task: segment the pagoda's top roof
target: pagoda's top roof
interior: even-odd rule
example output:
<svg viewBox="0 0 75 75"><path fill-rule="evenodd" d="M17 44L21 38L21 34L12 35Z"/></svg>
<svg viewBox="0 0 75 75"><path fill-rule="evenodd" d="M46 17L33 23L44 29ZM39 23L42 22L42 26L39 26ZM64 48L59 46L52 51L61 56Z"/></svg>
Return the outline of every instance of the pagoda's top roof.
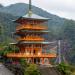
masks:
<svg viewBox="0 0 75 75"><path fill-rule="evenodd" d="M28 12L26 15L20 16L16 19L15 20L11 20L15 22L22 19L33 20L42 20L46 21L50 19L48 18L46 18L33 13L31 13L30 17Z"/></svg>
<svg viewBox="0 0 75 75"><path fill-rule="evenodd" d="M30 17L28 12L27 14L21 17L21 18L32 19L44 20L49 20L49 18L46 18L33 13L31 13Z"/></svg>

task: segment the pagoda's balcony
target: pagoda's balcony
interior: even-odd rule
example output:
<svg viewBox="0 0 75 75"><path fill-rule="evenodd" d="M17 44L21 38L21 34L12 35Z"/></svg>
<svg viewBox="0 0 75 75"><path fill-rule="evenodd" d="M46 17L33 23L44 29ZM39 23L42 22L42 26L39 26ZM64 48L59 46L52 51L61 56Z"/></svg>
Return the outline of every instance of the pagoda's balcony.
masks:
<svg viewBox="0 0 75 75"><path fill-rule="evenodd" d="M23 41L44 41L45 39L38 36L27 36L23 38L17 38L17 40L21 41L25 40Z"/></svg>
<svg viewBox="0 0 75 75"><path fill-rule="evenodd" d="M20 25L16 27L16 30L28 29L29 30L46 30L48 28L46 26L36 25Z"/></svg>
<svg viewBox="0 0 75 75"><path fill-rule="evenodd" d="M26 50L34 50L32 49L37 50L41 50L41 47L25 47Z"/></svg>
<svg viewBox="0 0 75 75"><path fill-rule="evenodd" d="M43 58L55 58L56 56L56 54L49 54L45 53L41 54L35 54L37 55L32 54L22 53L11 53L7 54L7 57L12 57L23 58L21 57L28 58L36 58L34 57Z"/></svg>

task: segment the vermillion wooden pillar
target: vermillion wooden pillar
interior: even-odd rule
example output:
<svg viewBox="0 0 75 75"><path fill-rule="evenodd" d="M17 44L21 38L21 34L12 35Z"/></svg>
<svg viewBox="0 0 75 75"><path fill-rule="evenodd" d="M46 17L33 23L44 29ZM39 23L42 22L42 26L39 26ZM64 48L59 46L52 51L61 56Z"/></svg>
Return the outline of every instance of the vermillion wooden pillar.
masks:
<svg viewBox="0 0 75 75"><path fill-rule="evenodd" d="M42 64L44 64L44 58L42 58Z"/></svg>
<svg viewBox="0 0 75 75"><path fill-rule="evenodd" d="M32 58L32 62L34 65L34 58Z"/></svg>

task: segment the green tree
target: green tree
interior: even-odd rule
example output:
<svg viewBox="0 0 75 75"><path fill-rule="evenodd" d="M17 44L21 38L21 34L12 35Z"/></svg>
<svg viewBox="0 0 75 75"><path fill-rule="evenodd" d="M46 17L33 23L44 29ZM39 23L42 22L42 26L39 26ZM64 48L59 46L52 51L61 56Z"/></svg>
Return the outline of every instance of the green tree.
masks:
<svg viewBox="0 0 75 75"><path fill-rule="evenodd" d="M69 64L66 64L62 62L62 63L57 66L58 70L64 75L71 75L72 71L71 73L71 68Z"/></svg>
<svg viewBox="0 0 75 75"><path fill-rule="evenodd" d="M68 39L72 41L73 40L74 42L75 38L75 21L71 20L66 20L64 23L64 24L61 31L63 36L62 36L64 39Z"/></svg>
<svg viewBox="0 0 75 75"><path fill-rule="evenodd" d="M64 43L66 39L67 40L67 44L69 47L67 51L67 55L65 56L69 57L67 59L71 61L69 62L73 64L74 62L75 64L75 59L74 61L75 55L75 21L71 20L65 20L64 24L61 30L60 31L60 35L58 36L62 36L61 37L64 41Z"/></svg>
<svg viewBox="0 0 75 75"><path fill-rule="evenodd" d="M24 75L40 75L40 73L38 69L36 64L30 64L26 69Z"/></svg>

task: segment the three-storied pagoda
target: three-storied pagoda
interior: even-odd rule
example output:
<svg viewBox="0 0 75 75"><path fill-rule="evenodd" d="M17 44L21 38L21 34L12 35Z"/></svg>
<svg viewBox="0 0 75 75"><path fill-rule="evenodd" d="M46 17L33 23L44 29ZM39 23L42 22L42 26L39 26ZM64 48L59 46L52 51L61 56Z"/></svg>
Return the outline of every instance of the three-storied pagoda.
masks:
<svg viewBox="0 0 75 75"><path fill-rule="evenodd" d="M31 0L29 0L29 10L27 14L27 15L21 17L14 21L16 22L20 24L20 25L17 26L15 34L19 36L17 39L18 41L18 43L16 43L16 46L19 47L19 53L11 53L7 54L7 57L16 58L25 58L28 63L32 63L45 64L49 64L50 57L51 58L55 58L56 56L56 54L54 54L43 52L43 47L51 43L47 41L46 40L42 35L44 35L50 31L47 31L48 27L45 25L43 24L48 21L48 18L45 18L40 16L33 13L31 7Z"/></svg>

